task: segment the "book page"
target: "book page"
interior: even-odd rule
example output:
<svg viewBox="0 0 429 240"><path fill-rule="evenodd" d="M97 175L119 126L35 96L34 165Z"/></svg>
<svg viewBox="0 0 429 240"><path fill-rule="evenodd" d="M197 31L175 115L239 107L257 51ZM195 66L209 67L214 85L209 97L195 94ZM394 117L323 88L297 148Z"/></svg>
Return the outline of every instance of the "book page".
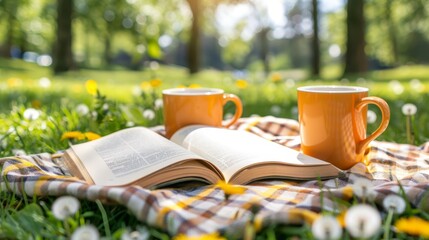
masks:
<svg viewBox="0 0 429 240"><path fill-rule="evenodd" d="M75 145L71 147L93 179L94 183L102 185L124 185L178 161L186 159L199 159L202 158L188 151L147 128L140 127L136 127L119 131L99 139L89 142Z"/></svg>
<svg viewBox="0 0 429 240"><path fill-rule="evenodd" d="M331 165L328 163L303 154L297 151L267 140L248 132L237 130L231 130L219 128L199 126L189 126L180 130L173 135L171 140L204 158L208 159L222 171L228 181L235 172L251 165L274 162L298 166L304 166Z"/></svg>

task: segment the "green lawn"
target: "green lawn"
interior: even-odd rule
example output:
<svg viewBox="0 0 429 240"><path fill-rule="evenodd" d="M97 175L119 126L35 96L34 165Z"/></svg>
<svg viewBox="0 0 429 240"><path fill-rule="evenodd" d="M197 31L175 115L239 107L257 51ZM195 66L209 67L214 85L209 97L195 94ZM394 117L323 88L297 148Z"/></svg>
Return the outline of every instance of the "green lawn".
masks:
<svg viewBox="0 0 429 240"><path fill-rule="evenodd" d="M323 79L305 79L305 70L285 70L266 76L260 73L234 73L225 71L205 70L195 75L189 76L185 68L166 66L160 66L153 69L147 68L141 71L130 71L122 69L108 70L96 70L84 69L56 76L48 69L17 60L0 60L0 157L10 156L20 149L30 154L44 152L54 152L68 147L68 142L60 140L63 133L68 131L95 132L102 135L133 125L152 126L162 124L162 109L155 108L154 101L159 98L162 89L183 85L188 86L195 84L204 87L217 87L238 95L243 101L245 118L253 114L266 115L297 119L296 100L296 87L306 85L334 84L355 85L370 87L370 95L382 97L389 103L391 110L391 121L387 130L377 139L402 143L407 143L406 118L402 113L401 108L406 103L413 103L418 107L417 114L412 117L416 145L426 142L429 136L429 94L429 66L406 66L389 70L370 72L364 75L345 78L339 77L340 69L337 65L324 68ZM13 221L36 213L46 220L46 224L65 232L65 226L56 220L45 216L44 212L49 213L49 207L53 199L44 199L42 203L37 199L22 198L0 191L0 200L4 206L0 214L0 236L18 236L27 237L26 230ZM133 228L140 224L124 208L117 206L105 206L90 202L82 202L82 215L75 219L75 227L86 220L96 224L103 235L107 230L121 232L127 225ZM90 79L96 80L101 95L97 97L91 95L86 91L85 82ZM156 239L169 238L162 231L151 229L151 235ZM143 110L152 109L156 115L153 120L143 117ZM81 114L77 108L78 104L86 104L89 108L89 114ZM142 89L155 79L161 80L161 85ZM247 85L241 88L236 85L238 79L246 80ZM378 121L368 125L368 132L373 131L378 125ZM106 219L100 215L104 211L114 213ZM28 108L36 108L37 116L29 114ZM233 112L232 106L227 105L226 113ZM372 105L369 109L378 112ZM34 223L35 230L40 226Z"/></svg>

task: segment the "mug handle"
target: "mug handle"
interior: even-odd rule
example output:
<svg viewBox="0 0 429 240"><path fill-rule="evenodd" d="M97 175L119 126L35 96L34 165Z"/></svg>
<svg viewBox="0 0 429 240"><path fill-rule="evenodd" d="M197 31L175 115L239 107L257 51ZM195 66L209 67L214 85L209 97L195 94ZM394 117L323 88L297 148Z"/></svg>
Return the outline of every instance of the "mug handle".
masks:
<svg viewBox="0 0 429 240"><path fill-rule="evenodd" d="M231 126L233 124L241 117L243 108L242 107L242 103L241 101L236 95L232 94L224 94L223 97L223 105L230 101L234 103L236 107L236 109L235 113L233 117L228 123L224 124L221 125L226 128L227 128Z"/></svg>
<svg viewBox="0 0 429 240"><path fill-rule="evenodd" d="M373 133L366 138L364 139L357 145L356 152L358 154L364 151L371 141L372 141L384 132L388 126L390 119L390 109L386 101L378 97L365 97L357 104L356 109L360 112L365 106L369 104L373 104L375 105L381 110L382 118L380 125Z"/></svg>

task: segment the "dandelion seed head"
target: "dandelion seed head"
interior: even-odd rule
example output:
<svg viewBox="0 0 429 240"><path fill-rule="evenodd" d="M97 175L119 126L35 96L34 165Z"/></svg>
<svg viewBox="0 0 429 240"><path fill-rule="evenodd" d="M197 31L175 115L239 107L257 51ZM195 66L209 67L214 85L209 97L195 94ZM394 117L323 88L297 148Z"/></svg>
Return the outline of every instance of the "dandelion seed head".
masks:
<svg viewBox="0 0 429 240"><path fill-rule="evenodd" d="M377 119L377 116L375 112L371 110L368 110L367 113L367 122L370 123L375 123Z"/></svg>
<svg viewBox="0 0 429 240"><path fill-rule="evenodd" d="M39 86L43 88L49 88L51 85L51 81L50 79L46 77L43 77L39 79Z"/></svg>
<svg viewBox="0 0 429 240"><path fill-rule="evenodd" d="M147 109L143 111L143 117L149 120L153 120L155 117L155 112L151 109Z"/></svg>
<svg viewBox="0 0 429 240"><path fill-rule="evenodd" d="M421 82L419 79L411 79L410 81L410 85L413 90L418 92L422 92L423 91L425 87Z"/></svg>
<svg viewBox="0 0 429 240"><path fill-rule="evenodd" d="M228 119L232 119L234 115L231 113L226 113L224 118L228 120Z"/></svg>
<svg viewBox="0 0 429 240"><path fill-rule="evenodd" d="M395 94L399 95L403 93L404 92L404 88L402 84L397 80L393 80L389 82L389 86L393 91Z"/></svg>
<svg viewBox="0 0 429 240"><path fill-rule="evenodd" d="M52 212L56 218L60 220L64 220L70 216L73 215L78 211L80 207L80 203L78 199L72 196L61 196L55 200L52 206Z"/></svg>
<svg viewBox="0 0 429 240"><path fill-rule="evenodd" d="M381 218L380 214L378 210L369 205L363 204L359 204L353 206L347 210L345 217L345 222L346 228L351 235L356 238L368 238L372 236L380 229L381 223Z"/></svg>
<svg viewBox="0 0 429 240"><path fill-rule="evenodd" d="M412 116L416 114L417 112L417 106L411 103L407 103L402 106L402 113L407 116Z"/></svg>
<svg viewBox="0 0 429 240"><path fill-rule="evenodd" d="M23 117L28 120L35 120L39 118L40 116L40 111L37 110L33 108L29 108L25 110L23 114Z"/></svg>
<svg viewBox="0 0 429 240"><path fill-rule="evenodd" d="M370 200L374 198L376 194L373 186L371 181L369 179L363 178L360 178L356 179L352 186L353 190L353 193L357 196L361 198L365 198L370 199Z"/></svg>
<svg viewBox="0 0 429 240"><path fill-rule="evenodd" d="M274 115L278 115L280 114L282 110L280 106L276 105L273 105L270 110L270 112Z"/></svg>
<svg viewBox="0 0 429 240"><path fill-rule="evenodd" d="M88 114L90 110L89 111L89 107L85 104L82 103L78 105L77 104L76 111L79 114L77 115L83 116Z"/></svg>
<svg viewBox="0 0 429 240"><path fill-rule="evenodd" d="M393 209L396 214L400 214L404 212L405 210L406 205L405 200L401 197L397 195L391 194L392 195L388 195L383 201L383 206L386 211L388 211L391 209Z"/></svg>
<svg viewBox="0 0 429 240"><path fill-rule="evenodd" d="M287 79L285 82L286 89L287 88L293 88L295 85L295 80L291 79Z"/></svg>
<svg viewBox="0 0 429 240"><path fill-rule="evenodd" d="M78 228L74 231L71 237L71 240L97 240L100 238L98 230L94 226L90 225L86 225Z"/></svg>
<svg viewBox="0 0 429 240"><path fill-rule="evenodd" d="M126 127L131 127L135 126L135 123L131 121L129 121L126 123Z"/></svg>
<svg viewBox="0 0 429 240"><path fill-rule="evenodd" d="M154 103L154 108L157 110L163 108L163 99L159 98L155 100Z"/></svg>
<svg viewBox="0 0 429 240"><path fill-rule="evenodd" d="M104 103L102 107L103 110L107 111L109 108L109 104L108 103Z"/></svg>
<svg viewBox="0 0 429 240"><path fill-rule="evenodd" d="M325 239L339 239L342 235L342 228L340 224L335 217L331 216L322 216L317 219L316 219L312 225L312 232L315 238L324 240Z"/></svg>
<svg viewBox="0 0 429 240"><path fill-rule="evenodd" d="M132 94L135 96L140 96L142 93L142 88L139 86L134 86L132 90Z"/></svg>
<svg viewBox="0 0 429 240"><path fill-rule="evenodd" d="M12 154L15 156L22 156L27 155L25 151L22 149L12 149Z"/></svg>

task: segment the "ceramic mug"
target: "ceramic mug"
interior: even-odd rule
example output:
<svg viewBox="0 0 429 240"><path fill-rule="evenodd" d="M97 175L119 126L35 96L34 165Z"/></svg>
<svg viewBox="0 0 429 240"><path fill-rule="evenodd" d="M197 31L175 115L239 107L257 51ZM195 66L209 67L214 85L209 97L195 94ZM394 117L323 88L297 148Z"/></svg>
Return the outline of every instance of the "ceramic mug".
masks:
<svg viewBox="0 0 429 240"><path fill-rule="evenodd" d="M164 107L164 121L166 133L166 137L169 138L178 130L183 127L189 125L198 124L219 127L228 127L235 123L242 115L242 104L240 99L236 95L232 94L224 93L225 90L213 88L175 88L173 89L167 89L162 91ZM224 105L229 101L234 102L236 109L233 118L227 122L223 122L223 111Z"/></svg>
<svg viewBox="0 0 429 240"><path fill-rule="evenodd" d="M390 110L388 104L381 98L372 96L368 98L368 88L348 86L306 86L297 88L298 100L298 110L300 127L301 149L303 153L331 163L341 169L348 169L357 163L363 161L365 151L370 142L374 140L385 131L389 123L390 117ZM381 111L382 116L380 125L373 133L368 136L366 135L367 121L367 104L375 104Z"/></svg>

